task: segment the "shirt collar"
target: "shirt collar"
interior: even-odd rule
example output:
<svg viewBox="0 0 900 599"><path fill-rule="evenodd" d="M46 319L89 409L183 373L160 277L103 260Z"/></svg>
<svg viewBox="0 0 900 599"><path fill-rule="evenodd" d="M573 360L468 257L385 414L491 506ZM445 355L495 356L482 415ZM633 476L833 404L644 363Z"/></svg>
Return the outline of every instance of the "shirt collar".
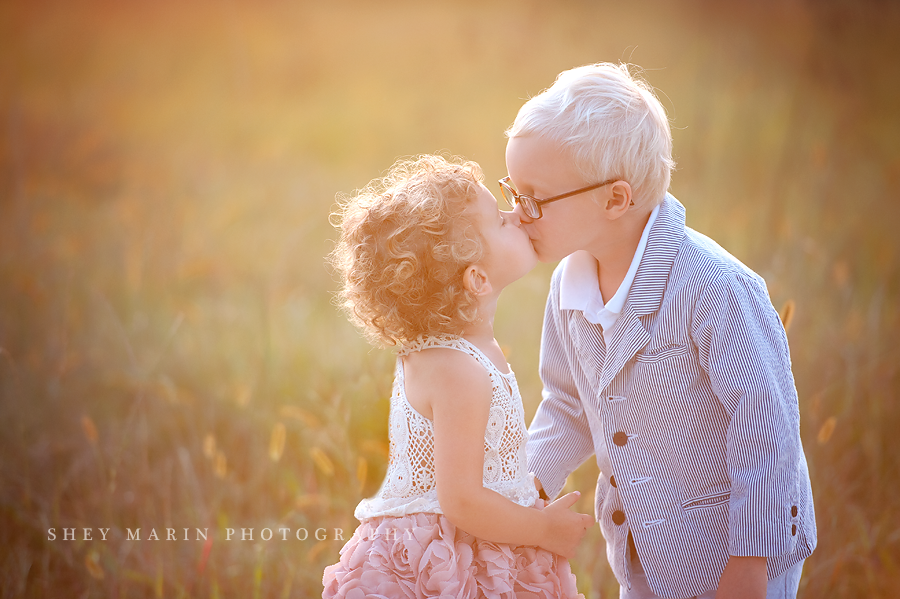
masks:
<svg viewBox="0 0 900 599"><path fill-rule="evenodd" d="M575 252L563 260L563 269L560 285L560 310L578 310L583 312L597 303L609 312L619 314L623 308L645 250L650 231L661 208L658 204L652 211L644 228L637 248L625 277L614 295L604 307L600 293L596 259L586 251L582 250Z"/></svg>

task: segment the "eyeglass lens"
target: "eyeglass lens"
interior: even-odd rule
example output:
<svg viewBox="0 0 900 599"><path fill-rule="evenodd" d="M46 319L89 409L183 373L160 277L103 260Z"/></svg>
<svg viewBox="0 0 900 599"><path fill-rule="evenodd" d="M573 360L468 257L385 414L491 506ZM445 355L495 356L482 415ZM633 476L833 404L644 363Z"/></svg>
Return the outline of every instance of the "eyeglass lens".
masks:
<svg viewBox="0 0 900 599"><path fill-rule="evenodd" d="M516 201L515 194L507 184L501 182L501 190L503 197L507 204L510 208L514 209L516 205Z"/></svg>
<svg viewBox="0 0 900 599"><path fill-rule="evenodd" d="M510 208L515 209L517 204L521 204L524 213L531 218L537 218L538 214L537 204L527 196L520 195L506 183L501 183L501 191L503 196Z"/></svg>

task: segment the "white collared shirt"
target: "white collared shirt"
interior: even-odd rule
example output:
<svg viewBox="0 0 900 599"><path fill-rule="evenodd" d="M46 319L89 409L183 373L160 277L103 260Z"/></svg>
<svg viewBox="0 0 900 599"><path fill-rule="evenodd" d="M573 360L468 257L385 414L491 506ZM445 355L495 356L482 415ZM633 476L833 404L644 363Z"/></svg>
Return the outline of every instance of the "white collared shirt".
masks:
<svg viewBox="0 0 900 599"><path fill-rule="evenodd" d="M560 291L560 309L578 310L583 312L585 319L601 326L605 343L608 351L613 327L623 308L645 250L650 231L657 217L660 208L658 204L653 210L645 226L626 276L609 302L604 304L599 283L597 260L585 250L577 251L564 259Z"/></svg>

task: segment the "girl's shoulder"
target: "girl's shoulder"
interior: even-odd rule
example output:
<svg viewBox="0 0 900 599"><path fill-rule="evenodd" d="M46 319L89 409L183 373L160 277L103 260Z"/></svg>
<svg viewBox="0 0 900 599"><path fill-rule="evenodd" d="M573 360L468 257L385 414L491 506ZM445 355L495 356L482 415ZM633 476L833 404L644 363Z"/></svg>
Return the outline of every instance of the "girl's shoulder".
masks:
<svg viewBox="0 0 900 599"><path fill-rule="evenodd" d="M469 356L483 368L490 373L506 374L501 367L496 364L505 364L505 357L494 339L485 347L481 347L461 336L448 334L421 336L416 339L401 346L398 355L404 357L416 354L429 353L425 350L445 349L450 351L434 353L431 356L448 356L454 351Z"/></svg>
<svg viewBox="0 0 900 599"><path fill-rule="evenodd" d="M414 339L403 344L398 351L398 355L404 356L431 349L442 348L459 351L463 353L470 353L472 345L461 336L452 334L440 333L442 334L433 334L421 335Z"/></svg>
<svg viewBox="0 0 900 599"><path fill-rule="evenodd" d="M436 346L409 353L401 354L405 374L407 379L411 377L432 379L436 383L454 384L458 381L472 379L490 381L488 373L475 357L468 353L448 347Z"/></svg>
<svg viewBox="0 0 900 599"><path fill-rule="evenodd" d="M447 337L438 342L409 344L398 353L402 363L407 397L414 402L418 399L428 404L445 401L459 402L471 398L479 403L485 398L490 400L493 384L488 371L475 354L468 350L466 342L454 343L452 338Z"/></svg>

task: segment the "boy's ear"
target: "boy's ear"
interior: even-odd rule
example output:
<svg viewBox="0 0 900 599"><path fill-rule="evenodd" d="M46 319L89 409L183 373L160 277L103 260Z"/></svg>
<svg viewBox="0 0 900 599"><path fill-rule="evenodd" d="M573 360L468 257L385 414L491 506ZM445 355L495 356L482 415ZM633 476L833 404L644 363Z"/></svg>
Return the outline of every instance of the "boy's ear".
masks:
<svg viewBox="0 0 900 599"><path fill-rule="evenodd" d="M491 293L492 287L486 272L481 266L475 264L467 267L463 276L463 283L465 288L472 293L477 296L485 295Z"/></svg>
<svg viewBox="0 0 900 599"><path fill-rule="evenodd" d="M610 220L614 220L626 213L632 204L632 190L629 183L620 179L609 186L607 201L605 208L607 212L607 216Z"/></svg>

